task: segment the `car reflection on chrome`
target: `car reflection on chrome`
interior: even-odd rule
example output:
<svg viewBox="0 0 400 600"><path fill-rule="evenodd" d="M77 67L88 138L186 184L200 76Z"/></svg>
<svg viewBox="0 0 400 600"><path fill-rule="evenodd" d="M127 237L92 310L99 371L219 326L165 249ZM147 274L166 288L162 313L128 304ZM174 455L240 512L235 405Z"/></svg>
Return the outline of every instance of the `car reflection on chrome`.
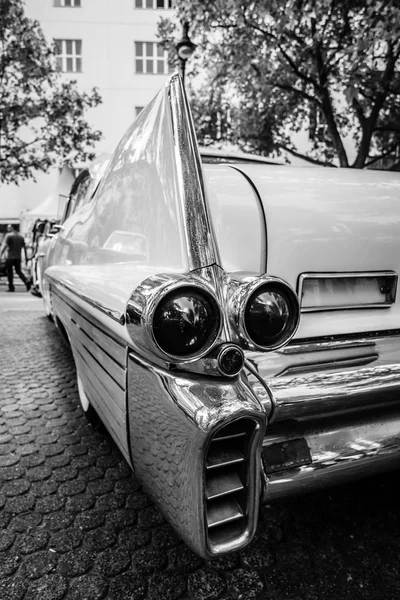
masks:
<svg viewBox="0 0 400 600"><path fill-rule="evenodd" d="M199 151L180 76L174 74L126 133L106 167L94 194L68 218L50 244L41 284L45 308L71 349L75 360L82 408L89 419L100 417L142 484L184 541L200 555L211 558L246 546L256 532L259 504L291 494L398 467L400 455L400 306L396 294L400 256L399 181L397 173L283 166L263 158Z"/></svg>

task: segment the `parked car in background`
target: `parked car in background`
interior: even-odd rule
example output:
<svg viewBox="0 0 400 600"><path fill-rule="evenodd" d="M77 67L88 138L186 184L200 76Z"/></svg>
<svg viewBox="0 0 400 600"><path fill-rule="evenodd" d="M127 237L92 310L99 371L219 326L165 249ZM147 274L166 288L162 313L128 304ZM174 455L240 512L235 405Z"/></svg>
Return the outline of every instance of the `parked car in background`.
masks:
<svg viewBox="0 0 400 600"><path fill-rule="evenodd" d="M347 169L295 168L244 156L200 155L181 79L175 74L130 127L112 157L93 197L63 223L41 267L41 287L46 310L71 348L75 360L81 405L88 418L99 415L145 488L186 543L203 557L215 557L247 546L256 531L260 503L400 466L400 302L396 294L400 259L399 174Z"/></svg>
<svg viewBox="0 0 400 600"><path fill-rule="evenodd" d="M82 170L77 177L72 186L61 219L56 221L50 220L46 220L40 230L39 235L36 241L34 254L31 265L31 273L33 285L32 290L35 295L43 296L44 274L48 266L54 261L53 248L57 243L56 234L63 229L64 223L78 211L89 203L101 179L109 160L109 155L103 154L91 163L89 167ZM51 317L51 312L45 303L45 310L48 317Z"/></svg>

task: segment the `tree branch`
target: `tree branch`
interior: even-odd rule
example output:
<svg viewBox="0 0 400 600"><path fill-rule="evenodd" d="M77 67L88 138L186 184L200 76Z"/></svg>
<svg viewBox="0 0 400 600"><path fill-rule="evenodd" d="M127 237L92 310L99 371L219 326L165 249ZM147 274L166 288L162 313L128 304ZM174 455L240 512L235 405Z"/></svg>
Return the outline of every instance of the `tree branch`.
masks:
<svg viewBox="0 0 400 600"><path fill-rule="evenodd" d="M304 160L311 163L312 164L325 167L329 167L336 168L336 165L333 164L325 161L318 160L298 152L291 148L286 146L283 144L279 144L279 148L291 154L296 157Z"/></svg>

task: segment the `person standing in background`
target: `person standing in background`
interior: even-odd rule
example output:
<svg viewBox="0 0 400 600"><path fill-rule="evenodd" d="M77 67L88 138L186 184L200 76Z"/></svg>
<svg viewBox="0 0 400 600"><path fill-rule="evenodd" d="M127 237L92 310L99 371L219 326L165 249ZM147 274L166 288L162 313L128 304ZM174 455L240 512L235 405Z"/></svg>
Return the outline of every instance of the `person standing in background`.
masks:
<svg viewBox="0 0 400 600"><path fill-rule="evenodd" d="M9 292L14 292L15 288L13 282L13 269L25 284L28 291L30 290L31 284L28 278L23 273L21 270L21 258L22 250L24 250L25 257L25 261L27 264L28 260L26 249L25 241L22 235L18 232L16 230L13 225L8 225L7 228L8 233L5 237L0 253L0 257L6 252L6 271L8 280Z"/></svg>

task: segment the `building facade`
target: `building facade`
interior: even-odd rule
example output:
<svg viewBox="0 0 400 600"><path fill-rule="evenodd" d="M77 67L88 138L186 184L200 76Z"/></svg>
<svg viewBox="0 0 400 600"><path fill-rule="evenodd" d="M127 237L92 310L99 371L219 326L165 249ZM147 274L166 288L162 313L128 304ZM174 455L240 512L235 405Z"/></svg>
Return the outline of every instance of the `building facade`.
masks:
<svg viewBox="0 0 400 600"><path fill-rule="evenodd" d="M101 105L88 111L87 120L94 128L102 131L103 137L96 147L96 154L111 153L130 124L141 110L155 95L173 69L168 64L166 54L157 42L157 23L160 17L171 13L172 0L93 0L25 0L26 13L29 18L38 20L49 43L55 43L61 72L65 78L77 80L80 89L86 92L97 86L103 101ZM37 183L25 182L18 186L1 186L0 191L0 220L15 219L21 211L35 207L56 189L58 173L56 168L50 175L39 175Z"/></svg>

